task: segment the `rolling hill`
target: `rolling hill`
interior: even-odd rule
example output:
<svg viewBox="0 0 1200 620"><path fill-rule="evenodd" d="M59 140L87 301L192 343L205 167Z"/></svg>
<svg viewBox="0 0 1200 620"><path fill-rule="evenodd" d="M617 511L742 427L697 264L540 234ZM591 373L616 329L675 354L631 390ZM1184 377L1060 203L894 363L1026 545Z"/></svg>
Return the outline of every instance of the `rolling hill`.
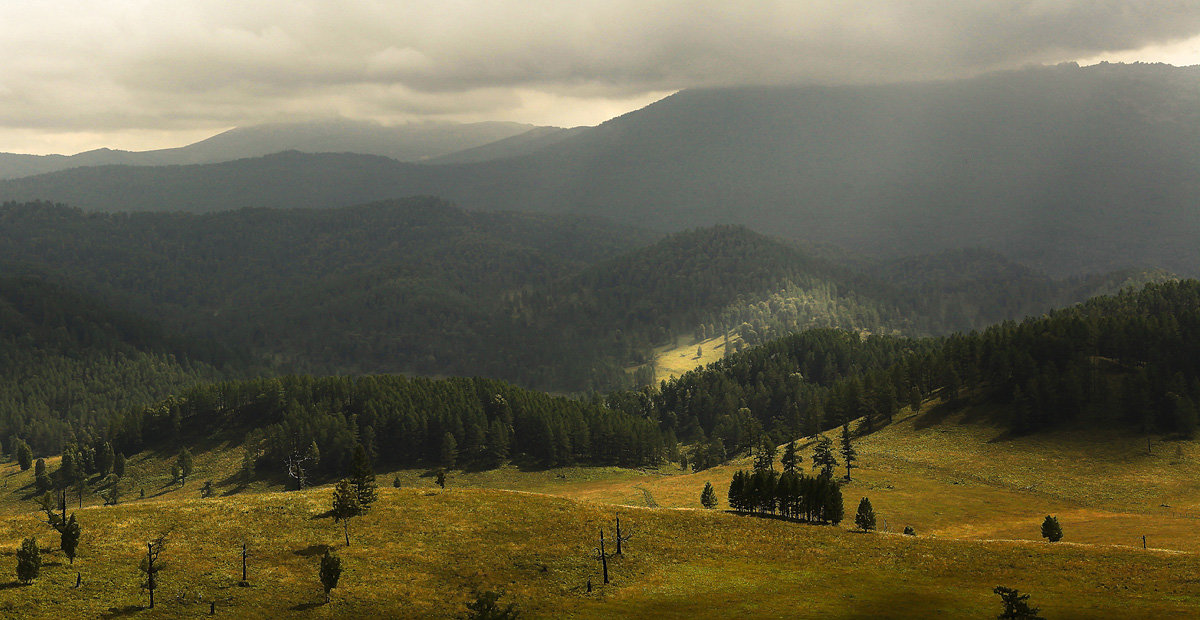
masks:
<svg viewBox="0 0 1200 620"><path fill-rule="evenodd" d="M487 122L466 124L433 122L391 126L370 122L337 118L321 121L274 123L235 128L187 146L146 151L123 151L104 148L71 155L31 155L0 153L0 179L16 178L82 167L114 165L145 166L167 166L212 163L262 156L291 150L308 153L354 153L376 155L403 161L423 161L465 151L467 160L487 160L502 154L527 150L572 133L559 128L500 122ZM498 143L489 150L475 150L492 143Z"/></svg>
<svg viewBox="0 0 1200 620"><path fill-rule="evenodd" d="M1194 244L1200 225L1191 208L1200 192L1200 99L1196 95L1200 69L1155 65L1101 65L1084 68L1067 65L994 74L966 80L879 86L814 86L686 91L526 154L493 161L447 165L417 165L350 155L286 154L216 165L173 168L99 167L0 182L0 199L65 201L88 209L209 211L249 206L328 207L415 194L437 195L474 209L585 213L666 231L713 224L740 224L775 235L838 245L856 253L892 257L968 247L985 248L1054 276L1088 274L1128 267L1160 267L1186 275L1200 274L1200 252Z"/></svg>

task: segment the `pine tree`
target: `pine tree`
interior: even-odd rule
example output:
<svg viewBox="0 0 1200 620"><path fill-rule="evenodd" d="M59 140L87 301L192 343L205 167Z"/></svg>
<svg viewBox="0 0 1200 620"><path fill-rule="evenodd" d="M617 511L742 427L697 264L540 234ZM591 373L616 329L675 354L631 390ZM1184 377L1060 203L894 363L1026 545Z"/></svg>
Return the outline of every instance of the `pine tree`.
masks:
<svg viewBox="0 0 1200 620"><path fill-rule="evenodd" d="M855 518L855 522L856 526L865 532L876 528L876 517L871 504L868 498L863 497L859 504Z"/></svg>
<svg viewBox="0 0 1200 620"><path fill-rule="evenodd" d="M786 445L781 460L782 469L786 473L796 473L800 462L803 460L799 452L795 439Z"/></svg>
<svg viewBox="0 0 1200 620"><path fill-rule="evenodd" d="M17 440L17 445L13 448L19 466L21 471L28 471L32 465L32 460L33 454L29 445L23 440Z"/></svg>
<svg viewBox="0 0 1200 620"><path fill-rule="evenodd" d="M34 466L35 476L35 485L37 490L41 493L47 492L54 486L48 474L44 459L38 458Z"/></svg>
<svg viewBox="0 0 1200 620"><path fill-rule="evenodd" d="M834 468L838 466L838 462L832 451L832 442L829 438L822 434L818 439L812 459L812 465L813 469L820 468L821 474L826 477L832 477Z"/></svg>
<svg viewBox="0 0 1200 620"><path fill-rule="evenodd" d="M361 514L365 514L377 498L377 490L376 477L370 462L365 446L359 444L355 448L352 459L350 471L350 482L353 488L359 508Z"/></svg>
<svg viewBox="0 0 1200 620"><path fill-rule="evenodd" d="M845 478L847 481L851 480L851 469L856 466L852 464L856 459L856 452L852 446L851 441L848 422L844 422L842 428L841 449L840 449L847 471Z"/></svg>
<svg viewBox="0 0 1200 620"><path fill-rule="evenodd" d="M319 575L324 591L326 603L330 602L330 594L333 589L337 587L342 571L342 563L341 559L327 548L320 562L319 571Z"/></svg>
<svg viewBox="0 0 1200 620"><path fill-rule="evenodd" d="M764 433L759 442L754 466L756 471L765 471L769 470L773 471L777 448L769 436Z"/></svg>
<svg viewBox="0 0 1200 620"><path fill-rule="evenodd" d="M331 513L337 523L342 523L344 528L345 545L350 546L348 531L349 519L362 514L362 509L358 501L357 493L349 480L344 478L336 484L333 497Z"/></svg>
<svg viewBox="0 0 1200 620"><path fill-rule="evenodd" d="M486 437L486 454L488 458L493 465L499 465L508 457L509 451L509 444L508 429L504 422L498 418L494 418L489 425Z"/></svg>
<svg viewBox="0 0 1200 620"><path fill-rule="evenodd" d="M107 476L112 470L115 459L115 455L112 446L110 442L105 442L96 453L95 461L96 469L101 476Z"/></svg>
<svg viewBox="0 0 1200 620"><path fill-rule="evenodd" d="M193 458L190 452L187 448L183 448L179 454L176 463L178 470L178 479L181 485L185 484L187 478L193 473L194 465Z"/></svg>
<svg viewBox="0 0 1200 620"><path fill-rule="evenodd" d="M1047 515L1043 523L1041 529L1042 536L1052 542L1056 542L1062 539L1063 535L1062 529L1056 517Z"/></svg>
<svg viewBox="0 0 1200 620"><path fill-rule="evenodd" d="M712 509L716 508L718 501L715 491L710 482L707 481L701 495L701 503L704 508L708 509Z"/></svg>
<svg viewBox="0 0 1200 620"><path fill-rule="evenodd" d="M1019 590L1001 586L997 586L993 591L1001 597L1005 608L1003 613L997 617L1002 620L1046 620L1037 614L1040 608L1028 606L1027 600L1031 598L1029 594L1020 595Z"/></svg>
<svg viewBox="0 0 1200 620"><path fill-rule="evenodd" d="M71 514L65 524L61 532L61 538L60 547L69 560L72 565L76 555L76 551L81 535L81 529L74 514Z"/></svg>
<svg viewBox="0 0 1200 620"><path fill-rule="evenodd" d="M23 539L21 547L16 551L17 563L16 571L18 579L21 583L26 584L32 583L39 576L42 561L36 537L32 537Z"/></svg>
<svg viewBox="0 0 1200 620"><path fill-rule="evenodd" d="M117 452L113 461L113 473L119 478L124 478L126 467L126 458L122 452Z"/></svg>

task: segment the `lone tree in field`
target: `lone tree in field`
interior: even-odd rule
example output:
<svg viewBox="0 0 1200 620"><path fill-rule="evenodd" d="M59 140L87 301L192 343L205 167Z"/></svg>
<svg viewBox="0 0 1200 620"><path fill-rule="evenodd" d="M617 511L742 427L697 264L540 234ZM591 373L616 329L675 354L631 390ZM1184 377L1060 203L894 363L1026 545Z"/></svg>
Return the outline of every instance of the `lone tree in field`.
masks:
<svg viewBox="0 0 1200 620"><path fill-rule="evenodd" d="M331 513L337 523L343 523L345 543L349 547L348 524L350 519L363 513L356 491L348 479L342 479L336 485L333 496Z"/></svg>
<svg viewBox="0 0 1200 620"><path fill-rule="evenodd" d="M146 580L141 587L149 592L149 609L154 609L154 593L158 586L158 574L163 568L163 564L157 561L164 546L167 534L165 533L147 543L147 555L141 560L139 568L146 576Z"/></svg>
<svg viewBox="0 0 1200 620"><path fill-rule="evenodd" d="M502 596L503 592L488 591L486 592L477 592L475 600L466 604L468 611L465 617L469 620L514 620L519 618L519 611L515 603L510 603L502 608L498 603L498 599Z"/></svg>
<svg viewBox="0 0 1200 620"><path fill-rule="evenodd" d="M707 509L713 509L717 507L718 500L714 489L710 482L707 482L702 492L700 501L703 507Z"/></svg>
<svg viewBox="0 0 1200 620"><path fill-rule="evenodd" d="M181 485L185 484L187 478L193 473L194 467L193 457L188 449L184 447L179 454L176 463L177 470L172 470L178 472L178 480Z"/></svg>
<svg viewBox="0 0 1200 620"><path fill-rule="evenodd" d="M23 540L21 547L16 551L17 563L16 570L18 579L21 583L26 584L32 583L40 574L41 560L40 550L37 543L36 537L31 537Z"/></svg>
<svg viewBox="0 0 1200 620"><path fill-rule="evenodd" d="M1029 594L1020 595L1019 590L1000 586L996 586L993 591L1000 596L1004 605L1004 612L997 617L1002 620L1016 619L1025 620L1046 620L1042 617L1037 615L1039 608L1030 606L1026 601L1030 598Z"/></svg>
<svg viewBox="0 0 1200 620"><path fill-rule="evenodd" d="M868 498L863 497L859 504L855 518L855 525L865 532L876 528L876 515Z"/></svg>
<svg viewBox="0 0 1200 620"><path fill-rule="evenodd" d="M1056 517L1047 515L1043 523L1041 529L1042 536L1052 542L1056 542L1062 539L1063 535L1062 529Z"/></svg>
<svg viewBox="0 0 1200 620"><path fill-rule="evenodd" d="M851 469L857 466L852 464L857 459L856 452L852 446L848 422L844 422L842 428L841 448L840 450L844 460L847 472L845 478L849 482L851 479Z"/></svg>
<svg viewBox="0 0 1200 620"><path fill-rule="evenodd" d="M332 554L327 548L321 559L319 569L319 575L324 591L326 604L330 602L330 594L333 589L337 587L342 571L342 560L336 555Z"/></svg>

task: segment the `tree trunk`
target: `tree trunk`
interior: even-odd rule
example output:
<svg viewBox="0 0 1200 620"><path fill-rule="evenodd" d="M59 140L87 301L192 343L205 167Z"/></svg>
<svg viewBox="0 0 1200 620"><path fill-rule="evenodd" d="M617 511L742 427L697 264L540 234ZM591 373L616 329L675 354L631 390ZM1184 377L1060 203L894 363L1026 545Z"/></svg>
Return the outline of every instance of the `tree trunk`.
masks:
<svg viewBox="0 0 1200 620"><path fill-rule="evenodd" d="M607 585L609 582L609 578L607 566L607 555L604 550L605 542L602 528L600 531L600 544L603 575L603 583Z"/></svg>
<svg viewBox="0 0 1200 620"><path fill-rule="evenodd" d="M345 543L347 547L350 546L350 540L348 534L348 528L349 518L344 521L344 527Z"/></svg>

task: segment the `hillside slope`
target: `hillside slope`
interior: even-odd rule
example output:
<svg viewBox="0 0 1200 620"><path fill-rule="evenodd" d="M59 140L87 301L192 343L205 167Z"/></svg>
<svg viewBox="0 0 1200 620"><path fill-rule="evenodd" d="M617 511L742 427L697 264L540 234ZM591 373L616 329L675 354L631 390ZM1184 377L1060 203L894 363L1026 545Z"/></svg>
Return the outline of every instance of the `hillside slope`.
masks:
<svg viewBox="0 0 1200 620"><path fill-rule="evenodd" d="M741 224L772 234L839 245L855 252L895 256L967 247L984 247L1055 276L1086 274L1128 267L1161 267L1186 275L1200 274L1200 252L1192 241L1200 234L1200 221L1191 207L1200 196L1200 68L1157 65L1103 65L1030 69L949 82L871 86L760 88L686 91L523 156L471 164L415 166L351 156L285 155L213 166L149 169L109 167L76 170L0 183L0 199L67 201L89 209L118 210L174 209L203 211L250 206L336 206L413 194L439 195L471 208L586 213L668 231L713 224Z"/></svg>

